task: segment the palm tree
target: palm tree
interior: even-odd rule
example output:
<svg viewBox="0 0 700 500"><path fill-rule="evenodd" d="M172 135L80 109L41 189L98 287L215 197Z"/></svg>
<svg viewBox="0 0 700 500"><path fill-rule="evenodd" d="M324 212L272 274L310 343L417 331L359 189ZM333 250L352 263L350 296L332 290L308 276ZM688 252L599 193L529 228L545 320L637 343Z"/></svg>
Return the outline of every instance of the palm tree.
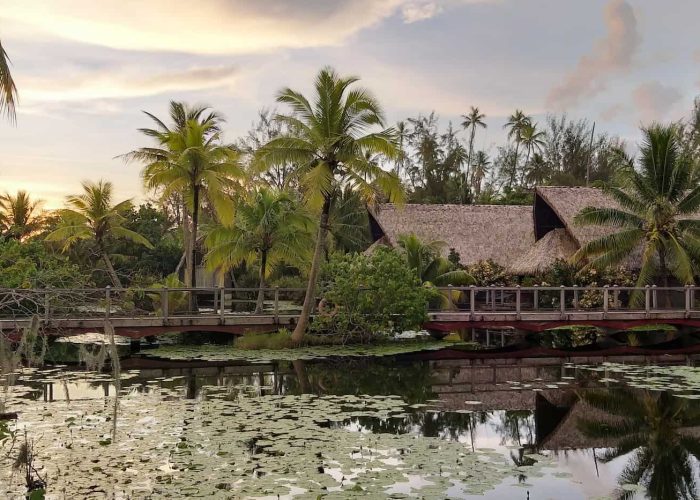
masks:
<svg viewBox="0 0 700 500"><path fill-rule="evenodd" d="M680 398L668 392L634 391L623 387L606 391L582 391L579 396L585 403L612 416L612 419L592 419L582 418L577 421L577 426L585 436L595 439L613 440L614 444L604 452L600 460L605 463L632 453L632 457L618 478L619 485L638 484L646 487L648 497L655 500L678 499L696 499L700 493L695 483L694 468L691 457L700 460L700 439L690 430L700 425L700 407L696 401ZM617 497L625 500L634 496L634 491L626 491L621 488Z"/></svg>
<svg viewBox="0 0 700 500"><path fill-rule="evenodd" d="M326 254L331 250L347 253L356 252L361 252L368 247L371 242L367 206L358 193L351 188L339 189L334 198L329 212L328 225L328 243L326 247Z"/></svg>
<svg viewBox="0 0 700 500"><path fill-rule="evenodd" d="M458 269L447 259L440 255L446 243L439 241L423 241L414 234L403 234L398 237L397 242L400 249L404 255L409 268L413 269L424 287L442 287L450 285L461 286L475 284L474 278L463 269ZM441 307L446 308L452 307L459 298L461 294L456 292L452 294L445 293L437 294Z"/></svg>
<svg viewBox="0 0 700 500"><path fill-rule="evenodd" d="M406 150L406 147L408 139L408 129L405 121L399 121L396 125L397 138L398 144L398 149L396 157L394 173L399 177L404 173L406 173L407 167L406 163L408 159L408 154Z"/></svg>
<svg viewBox="0 0 700 500"><path fill-rule="evenodd" d="M10 60L0 40L0 114L5 114L12 123L15 119L15 109L17 98L17 89L10 71Z"/></svg>
<svg viewBox="0 0 700 500"><path fill-rule="evenodd" d="M482 183L489 171L489 167L491 163L487 154L483 151L478 151L475 156L474 167L472 171L472 177L471 182L474 190L475 200L481 193Z"/></svg>
<svg viewBox="0 0 700 500"><path fill-rule="evenodd" d="M42 214L40 212L43 200L32 200L26 191L18 191L14 196L8 193L4 195L0 196L0 234L4 234L5 237L21 241L39 230L43 222Z"/></svg>
<svg viewBox="0 0 700 500"><path fill-rule="evenodd" d="M542 155L542 154L535 152L528 164L525 179L527 185L532 186L537 186L545 183L550 179L552 174L550 166Z"/></svg>
<svg viewBox="0 0 700 500"><path fill-rule="evenodd" d="M219 114L204 106L189 106L180 102L170 101L171 126L167 125L151 113L145 112L156 124L156 129L140 129L141 132L157 141L158 147L144 147L123 156L127 160L137 160L146 163L142 176L145 184L149 189L158 190L164 199L174 194L181 194L184 203L183 210L189 219L189 224L183 224L186 254L188 286L196 288L196 252L200 215L203 203L207 202L224 222L232 221L234 205L229 195L238 187L237 180L242 177L243 171L238 161L239 155L233 146L221 143L221 126L223 119Z"/></svg>
<svg viewBox="0 0 700 500"><path fill-rule="evenodd" d="M472 165L473 146L476 128L477 126L485 129L488 125L483 121L486 116L485 114L481 113L478 107L471 106L470 113L462 116L463 120L462 127L466 130L470 130L467 162L467 178L469 178Z"/></svg>
<svg viewBox="0 0 700 500"><path fill-rule="evenodd" d="M326 237L330 210L337 188L349 186L358 192L366 202L374 202L380 194L387 196L390 201L402 201L403 193L398 176L367 160L367 153L378 153L390 158L396 157L396 132L392 128L371 132L372 129L383 127L384 117L380 105L368 90L351 86L359 80L354 77L340 77L333 69L327 67L318 72L315 83L315 95L312 101L297 91L287 88L279 92L276 101L291 106L291 115L278 115L277 119L288 125L289 132L271 140L258 151L261 164L269 165L291 162L298 166L297 174L308 202L314 207L320 207L320 220L304 303L300 317L292 336L293 342L300 342L306 330L314 302L316 283Z"/></svg>
<svg viewBox="0 0 700 500"><path fill-rule="evenodd" d="M531 118L525 114L522 110L517 109L509 118L504 127L504 128L508 129L508 140L514 140L515 144L515 150L512 169L510 174L509 187L511 187L515 181L515 176L517 171L518 157L518 152L521 139L521 133L525 127L531 123Z"/></svg>
<svg viewBox="0 0 700 500"><path fill-rule="evenodd" d="M112 205L113 191L112 183L100 180L98 183L82 182L83 194L67 196L66 203L70 207L59 211L61 221L58 228L46 237L47 241L63 242L63 251L67 250L79 241L87 240L93 242L100 257L104 263L113 285L117 288L122 288L121 282L113 266L108 253L107 246L108 240L112 238L123 238L151 249L151 243L141 235L123 226L126 221L125 214L133 208L132 200L127 200Z"/></svg>
<svg viewBox="0 0 700 500"><path fill-rule="evenodd" d="M313 244L312 231L312 220L291 196L283 192L260 188L252 193L249 199L238 207L233 224L229 226L218 226L211 230L206 238L207 253L206 260L209 267L228 271L243 261L259 263L259 289L255 313L262 313L266 278L271 267L282 262L297 263L304 260Z"/></svg>
<svg viewBox="0 0 700 500"><path fill-rule="evenodd" d="M526 147L526 158L524 168L521 174L521 183L523 182L525 174L527 170L530 156L533 151L537 153L541 152L543 147L545 146L545 141L546 133L537 129L537 124L531 123L526 123L520 131L519 142Z"/></svg>
<svg viewBox="0 0 700 500"><path fill-rule="evenodd" d="M584 225L597 225L613 228L614 232L583 245L573 257L574 262L589 259L585 268L601 269L621 264L634 252L641 250L641 266L637 286L643 286L651 283L659 276L664 287L668 286L669 273L685 284L693 284L697 264L700 260L700 221L692 218L700 206L700 187L693 175L692 160L682 153L675 126L653 125L643 130L644 141L641 146L637 169L624 169L623 188L611 187L602 188L621 208L586 207L575 218L575 222Z"/></svg>

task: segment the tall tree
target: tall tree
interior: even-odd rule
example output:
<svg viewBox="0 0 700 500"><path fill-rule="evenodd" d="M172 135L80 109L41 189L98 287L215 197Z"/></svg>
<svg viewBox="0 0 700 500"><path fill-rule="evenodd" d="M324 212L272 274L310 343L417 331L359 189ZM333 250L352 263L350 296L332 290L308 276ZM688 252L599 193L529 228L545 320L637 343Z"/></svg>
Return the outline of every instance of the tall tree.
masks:
<svg viewBox="0 0 700 500"><path fill-rule="evenodd" d="M491 163L486 152L482 151L478 151L475 156L472 174L472 188L474 192L475 199L481 195L482 183L489 171L489 167Z"/></svg>
<svg viewBox="0 0 700 500"><path fill-rule="evenodd" d="M483 120L485 119L486 115L480 112L478 107L471 106L470 112L466 115L462 115L463 120L462 125L464 129L469 131L469 140L467 162L467 178L471 180L470 172L472 168L472 160L473 150L476 128L479 127L486 129L487 125Z"/></svg>
<svg viewBox="0 0 700 500"><path fill-rule="evenodd" d="M521 134L524 128L531 123L531 118L524 114L523 110L517 109L509 118L504 127L504 128L508 130L508 139L515 141L515 149L510 176L508 183L508 187L512 187L515 182L515 177L517 173L519 148L521 140Z"/></svg>
<svg viewBox="0 0 700 500"><path fill-rule="evenodd" d="M188 286L196 288L196 252L201 209L205 202L212 207L221 220L228 223L232 220L234 207L230 196L238 187L238 180L242 178L243 171L239 163L239 152L231 145L222 143L220 127L224 119L217 113L204 106L190 106L172 100L170 107L171 126L167 125L151 113L145 112L156 124L156 129L140 129L141 132L157 141L158 147L144 147L123 156L128 160L136 160L147 163L142 173L145 185L150 189L158 190L164 199L176 193L181 194L189 224L182 225L185 238Z"/></svg>
<svg viewBox="0 0 700 500"><path fill-rule="evenodd" d="M288 125L289 132L273 139L259 150L260 160L268 166L290 161L299 167L297 171L305 194L311 205L320 208L320 221L303 308L292 337L295 342L302 341L315 300L316 282L327 234L330 209L338 186L352 186L365 200L374 201L379 193L394 201L402 200L401 182L396 174L386 172L379 166L367 160L367 153L379 153L391 158L396 156L396 133L394 129L383 129L384 117L380 104L368 90L351 86L359 80L355 77L341 77L333 69L326 67L321 70L315 79L314 96L311 101L298 91L287 88L278 93L277 102L290 106L291 115L278 115L277 119Z"/></svg>
<svg viewBox="0 0 700 500"><path fill-rule="evenodd" d="M576 216L575 221L579 224L591 224L613 228L613 232L583 245L574 256L574 260L588 259L588 265L598 269L621 264L634 252L641 250L641 268L637 286L652 284L658 278L665 287L669 285L669 275L674 275L682 284L692 284L700 261L700 221L694 218L700 206L700 186L693 174L691 158L681 151L677 128L673 126L653 125L643 130L644 141L641 145L637 169L625 168L622 188L608 186L603 190L619 204L620 208L587 207Z"/></svg>
<svg viewBox="0 0 700 500"><path fill-rule="evenodd" d="M523 183L528 167L530 156L533 151L537 153L541 151L545 144L546 135L544 131L539 131L536 123L527 123L521 128L519 135L519 142L526 147L526 155L525 164L521 174L521 184Z"/></svg>
<svg viewBox="0 0 700 500"><path fill-rule="evenodd" d="M0 235L21 241L33 234L41 228L43 218L41 212L42 200L32 200L27 191L19 191L14 195L7 193L0 196Z"/></svg>
<svg viewBox="0 0 700 500"><path fill-rule="evenodd" d="M257 314L262 312L266 279L271 267L282 262L297 264L303 262L308 255L313 244L312 230L313 220L288 193L262 188L253 192L237 209L233 224L229 226L217 226L210 231L205 240L208 251L206 255L207 266L216 269L228 270L244 261L251 263L256 262L259 266L259 289L255 312Z"/></svg>
<svg viewBox="0 0 700 500"><path fill-rule="evenodd" d="M113 192L113 184L101 180L97 183L87 182L82 182L83 194L67 196L66 202L69 208L62 209L59 213L61 220L59 227L46 237L47 241L62 242L64 252L79 241L87 240L94 244L97 252L104 264L113 285L118 288L122 288L122 284L115 270L108 253L108 239L113 238L122 238L152 249L151 243L141 235L124 227L126 221L125 214L134 207L130 199L116 204L112 204Z"/></svg>
<svg viewBox="0 0 700 500"><path fill-rule="evenodd" d="M15 108L17 100L17 89L10 71L10 60L0 40L0 114L5 114L11 122L14 122L16 117L15 112Z"/></svg>

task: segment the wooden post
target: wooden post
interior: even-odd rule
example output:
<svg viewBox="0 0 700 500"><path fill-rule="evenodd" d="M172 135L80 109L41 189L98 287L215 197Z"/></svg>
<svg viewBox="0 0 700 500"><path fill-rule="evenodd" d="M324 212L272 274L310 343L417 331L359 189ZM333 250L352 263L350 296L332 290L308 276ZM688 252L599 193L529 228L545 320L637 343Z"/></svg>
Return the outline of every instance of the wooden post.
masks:
<svg viewBox="0 0 700 500"><path fill-rule="evenodd" d="M520 285L516 285L516 318L519 320L521 317L521 289Z"/></svg>
<svg viewBox="0 0 700 500"><path fill-rule="evenodd" d="M652 308L655 310L659 309L658 308L658 300L657 287L656 285L652 285Z"/></svg>
<svg viewBox="0 0 700 500"><path fill-rule="evenodd" d="M685 316L686 318L690 317L691 303L691 288L688 284L685 287Z"/></svg>
<svg viewBox="0 0 700 500"><path fill-rule="evenodd" d="M534 311L538 311L539 305L539 294L538 285L535 285L535 288L533 292L533 309Z"/></svg>
<svg viewBox="0 0 700 500"><path fill-rule="evenodd" d="M607 317L607 315L609 308L609 287L608 285L604 285L603 294L603 310L604 314L603 317Z"/></svg>
<svg viewBox="0 0 700 500"><path fill-rule="evenodd" d="M566 305L565 298L566 300L565 292L565 288L562 284L562 286L560 286L560 312L563 320L564 316L565 318Z"/></svg>
<svg viewBox="0 0 700 500"><path fill-rule="evenodd" d="M111 311L111 288L109 285L105 287L105 320L109 320Z"/></svg>
<svg viewBox="0 0 700 500"><path fill-rule="evenodd" d="M496 309L496 292L495 287L496 286L492 285L492 289L493 289L491 294L492 306L492 311L495 311Z"/></svg>
<svg viewBox="0 0 700 500"><path fill-rule="evenodd" d="M645 316L648 317L651 309L651 299L650 286L646 284L645 289Z"/></svg>
<svg viewBox="0 0 700 500"><path fill-rule="evenodd" d="M221 286L218 291L220 292L218 293L219 299L219 316L221 324L224 324L225 318L225 309L224 305L225 295L225 287Z"/></svg>
<svg viewBox="0 0 700 500"><path fill-rule="evenodd" d="M448 284L447 296L448 300L448 305L450 309L454 309L455 307L452 297L452 285L450 284Z"/></svg>
<svg viewBox="0 0 700 500"><path fill-rule="evenodd" d="M168 322L169 310L169 306L168 287L164 287L161 291L160 297L161 301L161 312L164 322Z"/></svg>
<svg viewBox="0 0 700 500"><path fill-rule="evenodd" d="M573 285L574 289L573 296L573 306L574 310L578 310L578 305L579 293L577 285Z"/></svg>
<svg viewBox="0 0 700 500"><path fill-rule="evenodd" d="M275 286L274 291L274 311L275 323L279 323L279 286Z"/></svg>
<svg viewBox="0 0 700 500"><path fill-rule="evenodd" d="M476 309L475 307L476 293L475 286L471 284L470 289L470 319L473 320L474 318L475 313Z"/></svg>
<svg viewBox="0 0 700 500"><path fill-rule="evenodd" d="M616 284L612 287L614 288L613 293L613 305L614 309L618 309L620 308L619 299L619 288L617 284Z"/></svg>

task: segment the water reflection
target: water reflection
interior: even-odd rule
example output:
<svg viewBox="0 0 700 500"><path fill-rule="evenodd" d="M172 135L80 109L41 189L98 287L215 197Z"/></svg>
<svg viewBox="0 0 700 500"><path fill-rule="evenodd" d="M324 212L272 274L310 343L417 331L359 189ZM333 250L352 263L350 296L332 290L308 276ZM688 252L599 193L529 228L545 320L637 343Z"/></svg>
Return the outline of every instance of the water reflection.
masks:
<svg viewBox="0 0 700 500"><path fill-rule="evenodd" d="M597 457L605 463L625 456L626 464L618 479L619 489L618 498L631 498L634 492L629 485L641 485L646 488L649 498L662 500L671 499L696 499L700 495L696 482L698 475L698 462L700 458L700 404L695 400L677 397L668 392L637 391L623 388L604 391L589 391L580 393L581 401L600 414L578 418L577 426L584 435L595 440L603 440L612 446Z"/></svg>
<svg viewBox="0 0 700 500"><path fill-rule="evenodd" d="M409 406L385 417L350 415L359 409L347 407L348 417L330 420L323 425L364 433L423 436L463 443L466 451L492 450L501 460L517 467L513 480L525 486L535 497L587 498L594 487L604 490L600 494L614 493L620 498L630 498L639 493L628 485L642 484L651 499L697 498L698 459L700 451L700 401L678 398L667 392L641 391L613 382L599 382L603 373L584 371L556 359L474 361L457 359L426 361L396 357L271 362L262 365L125 359L119 385L114 383L114 375L52 369L33 371L20 377L20 398L28 402L22 409L30 412L29 398L41 401L103 399L113 412L113 439L120 410L116 394L155 395L163 406L175 400L203 401L224 390L234 401L241 390L263 396L315 394L321 396L395 396ZM556 457L551 471L534 468L545 457ZM570 465L572 456L591 462L586 470ZM486 492L486 498L505 498L503 491ZM194 420L186 417L183 436Z"/></svg>

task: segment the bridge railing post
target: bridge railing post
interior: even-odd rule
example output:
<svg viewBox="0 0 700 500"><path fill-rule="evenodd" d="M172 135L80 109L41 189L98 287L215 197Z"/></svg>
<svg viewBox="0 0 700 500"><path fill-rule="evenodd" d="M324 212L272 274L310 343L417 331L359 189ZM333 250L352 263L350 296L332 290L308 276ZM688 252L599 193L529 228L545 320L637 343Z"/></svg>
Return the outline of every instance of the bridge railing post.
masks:
<svg viewBox="0 0 700 500"><path fill-rule="evenodd" d="M494 285L491 285L491 307L492 311L495 311L496 309L496 290Z"/></svg>
<svg viewBox="0 0 700 500"><path fill-rule="evenodd" d="M449 284L447 286L447 296L448 308L451 309L455 309L455 305L453 301L453 294L452 296L453 289L453 285Z"/></svg>
<svg viewBox="0 0 700 500"><path fill-rule="evenodd" d="M574 310L578 310L579 296L579 291L577 285L573 285L574 289L573 294L573 308Z"/></svg>
<svg viewBox="0 0 700 500"><path fill-rule="evenodd" d="M274 313L275 323L278 324L279 322L279 286L275 286L274 289Z"/></svg>
<svg viewBox="0 0 700 500"><path fill-rule="evenodd" d="M604 285L603 290L603 309L604 315L603 314L604 319L606 317L609 310L609 287L608 285Z"/></svg>
<svg viewBox="0 0 700 500"><path fill-rule="evenodd" d="M520 285L516 285L516 317L519 321L521 317L521 289Z"/></svg>
<svg viewBox="0 0 700 500"><path fill-rule="evenodd" d="M538 285L534 285L533 298L533 309L534 311L538 311L539 307L539 292Z"/></svg>
<svg viewBox="0 0 700 500"><path fill-rule="evenodd" d="M613 308L617 310L618 309L620 308L619 295L619 287L616 283L613 287Z"/></svg>
<svg viewBox="0 0 700 500"><path fill-rule="evenodd" d="M691 287L687 284L684 291L685 295L685 317L688 318L690 317L691 305Z"/></svg>
<svg viewBox="0 0 700 500"><path fill-rule="evenodd" d="M224 305L225 301L225 287L221 286L220 286L218 290L218 294L219 318L221 323L223 324L225 320L225 309Z"/></svg>
<svg viewBox="0 0 700 500"><path fill-rule="evenodd" d="M645 316L648 317L651 309L651 292L650 287L649 285L645 285Z"/></svg>
<svg viewBox="0 0 700 500"><path fill-rule="evenodd" d="M658 310L658 298L657 287L656 285L652 285L652 307L654 310Z"/></svg>
<svg viewBox="0 0 700 500"><path fill-rule="evenodd" d="M476 308L476 290L474 285L472 285L468 288L470 288L470 296L469 294L470 300L469 298L470 304L470 319L474 320L473 319L475 314Z"/></svg>
<svg viewBox="0 0 700 500"><path fill-rule="evenodd" d="M164 287L160 292L161 312L164 322L168 322L169 310L169 294L168 287Z"/></svg>
<svg viewBox="0 0 700 500"><path fill-rule="evenodd" d="M105 320L109 320L111 312L111 302L112 304L111 295L111 288L109 285L105 287L105 310L104 317L105 315Z"/></svg>
<svg viewBox="0 0 700 500"><path fill-rule="evenodd" d="M565 290L566 292L565 286L561 285L560 288L560 312L563 320L564 316L565 318L566 308L566 295Z"/></svg>

